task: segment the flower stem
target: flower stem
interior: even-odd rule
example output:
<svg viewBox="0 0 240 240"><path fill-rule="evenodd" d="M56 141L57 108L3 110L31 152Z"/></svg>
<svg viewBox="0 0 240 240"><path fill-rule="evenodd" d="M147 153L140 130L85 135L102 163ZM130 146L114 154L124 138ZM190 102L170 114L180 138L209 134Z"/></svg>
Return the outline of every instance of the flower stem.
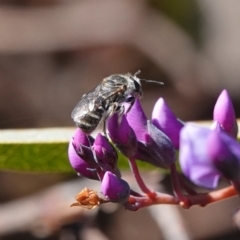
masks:
<svg viewBox="0 0 240 240"><path fill-rule="evenodd" d="M180 203L180 205L184 208L189 208L191 205L189 201L188 197L182 194L181 183L179 177L179 175L177 171L175 163L174 163L170 165L171 176L172 182L173 191L175 196L179 199Z"/></svg>
<svg viewBox="0 0 240 240"><path fill-rule="evenodd" d="M145 184L140 174L137 166L136 161L134 158L129 158L128 161L129 159L129 164L132 172L141 190L148 195L148 197L152 199L153 197L153 200L156 196L156 192L150 190Z"/></svg>
<svg viewBox="0 0 240 240"><path fill-rule="evenodd" d="M188 198L192 206L193 205L198 205L205 206L208 204L216 202L230 197L234 196L238 194L237 192L233 186L229 186L229 187L207 193L194 195L189 195Z"/></svg>
<svg viewBox="0 0 240 240"><path fill-rule="evenodd" d="M175 197L168 194L160 193L154 193L156 194L154 198L150 198L149 196L135 196L131 195L128 200L128 202L124 204L125 208L131 211L136 211L141 208L146 207L157 204L165 204L180 205L185 208L188 207L195 205L205 206L209 204L237 195L237 191L235 190L233 186L230 186L225 188L208 193L199 194L193 195L189 195L187 196L183 195L181 196L187 199L187 201L188 205L184 205L185 201L184 203L179 199Z"/></svg>
<svg viewBox="0 0 240 240"><path fill-rule="evenodd" d="M155 196L155 198L150 198L147 196L140 197L134 196L130 196L130 197L127 203L124 204L125 208L132 211L135 211L141 208L146 207L157 204L167 204L178 205L179 203L178 198L177 200L174 196L168 195L170 194L157 193Z"/></svg>

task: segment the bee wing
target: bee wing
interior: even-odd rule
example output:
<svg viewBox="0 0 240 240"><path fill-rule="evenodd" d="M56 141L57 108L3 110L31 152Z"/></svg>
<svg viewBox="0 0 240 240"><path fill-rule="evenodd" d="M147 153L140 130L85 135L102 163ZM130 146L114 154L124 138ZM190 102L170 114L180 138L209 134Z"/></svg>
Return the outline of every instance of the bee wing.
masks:
<svg viewBox="0 0 240 240"><path fill-rule="evenodd" d="M75 120L80 118L87 113L92 110L94 110L90 108L93 108L95 104L95 101L98 97L99 93L100 85L99 85L93 89L88 93L83 95L82 97L73 110L71 114L71 117Z"/></svg>
<svg viewBox="0 0 240 240"><path fill-rule="evenodd" d="M80 118L86 114L90 111L92 111L100 106L102 106L103 102L107 102L106 101L120 92L122 92L124 89L118 86L110 85L106 87L105 84L100 84L95 88L93 89L88 93L82 96L82 97L78 103L73 110L71 116L74 120L75 121Z"/></svg>

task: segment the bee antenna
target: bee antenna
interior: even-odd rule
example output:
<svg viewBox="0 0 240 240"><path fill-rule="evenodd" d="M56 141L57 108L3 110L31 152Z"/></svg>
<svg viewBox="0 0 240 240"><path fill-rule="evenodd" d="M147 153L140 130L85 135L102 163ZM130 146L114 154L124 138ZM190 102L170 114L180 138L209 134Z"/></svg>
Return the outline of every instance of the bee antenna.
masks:
<svg viewBox="0 0 240 240"><path fill-rule="evenodd" d="M139 81L147 82L156 83L162 85L164 85L164 83L162 82L151 80L144 79L138 78L141 80ZM140 74L141 72L141 70L139 70L132 76L136 76Z"/></svg>
<svg viewBox="0 0 240 240"><path fill-rule="evenodd" d="M164 83L162 82L151 80L144 79L140 79L140 81L147 82L156 83L162 85L164 85Z"/></svg>
<svg viewBox="0 0 240 240"><path fill-rule="evenodd" d="M136 76L140 74L141 72L141 70L138 70L135 74L134 72L134 76Z"/></svg>

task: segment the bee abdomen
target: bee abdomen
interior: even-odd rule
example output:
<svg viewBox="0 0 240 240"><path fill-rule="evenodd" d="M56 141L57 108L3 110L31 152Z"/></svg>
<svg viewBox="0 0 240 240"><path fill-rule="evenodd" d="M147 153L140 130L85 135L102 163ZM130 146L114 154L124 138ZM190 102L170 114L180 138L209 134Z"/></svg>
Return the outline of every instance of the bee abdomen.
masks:
<svg viewBox="0 0 240 240"><path fill-rule="evenodd" d="M94 111L90 111L86 114L80 119L78 120L77 125L84 133L89 134L93 131L95 130L99 123L102 118L104 111L103 109L99 108Z"/></svg>

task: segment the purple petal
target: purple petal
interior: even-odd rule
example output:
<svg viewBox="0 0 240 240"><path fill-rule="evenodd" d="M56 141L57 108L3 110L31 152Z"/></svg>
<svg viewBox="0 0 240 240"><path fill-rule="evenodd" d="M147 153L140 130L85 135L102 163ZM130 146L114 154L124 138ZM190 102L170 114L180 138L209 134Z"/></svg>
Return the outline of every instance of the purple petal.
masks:
<svg viewBox="0 0 240 240"><path fill-rule="evenodd" d="M222 131L223 132L212 131L214 132L211 132L208 138L208 148L208 152L209 156L212 160L215 166L223 176L231 181L239 180L240 176L240 144L233 138Z"/></svg>
<svg viewBox="0 0 240 240"><path fill-rule="evenodd" d="M91 136L88 136L79 129L76 129L76 130L72 139L71 142L75 150L77 155L83 160L89 164L92 168L94 168L98 167L98 166L94 158L91 147L90 146L91 142L93 142L93 140Z"/></svg>
<svg viewBox="0 0 240 240"><path fill-rule="evenodd" d="M79 145L80 144L84 146L88 146L89 147L90 145L87 135L84 133L78 128L77 128L74 134L73 141L73 143L76 147L77 149Z"/></svg>
<svg viewBox="0 0 240 240"><path fill-rule="evenodd" d="M216 169L211 160L208 154L207 149L207 139L212 130L192 124L188 123L183 128L180 133L180 142L179 161L182 171L191 181L197 185L208 188L216 188L219 180L220 174Z"/></svg>
<svg viewBox="0 0 240 240"><path fill-rule="evenodd" d="M127 113L127 120L129 124L134 131L138 140L144 142L147 134L147 118L144 112L140 103L139 99L136 99L130 111L130 112Z"/></svg>
<svg viewBox="0 0 240 240"><path fill-rule="evenodd" d="M108 119L107 123L107 127L109 135L111 139L116 146L125 156L130 157L134 156L137 150L137 141L136 136L133 130L128 123L126 119L125 115L120 116L116 113Z"/></svg>
<svg viewBox="0 0 240 240"><path fill-rule="evenodd" d="M223 90L219 96L216 102L214 109L213 115L213 119L216 121L218 121L225 131L229 133L232 136L236 138L237 136L238 131L238 127L236 122L236 118L232 102L227 90Z"/></svg>
<svg viewBox="0 0 240 240"><path fill-rule="evenodd" d="M173 144L176 149L180 149L179 148L180 131L184 125L181 121L178 120L167 104L164 100L163 98L159 98L159 99L156 103L153 109L152 116L152 123L162 131L170 138L173 143Z"/></svg>
<svg viewBox="0 0 240 240"><path fill-rule="evenodd" d="M74 170L76 171L83 176L88 178L91 179L98 180L98 177L96 173L90 164L85 161L77 154L75 149L71 141L69 144L68 153L69 161Z"/></svg>
<svg viewBox="0 0 240 240"><path fill-rule="evenodd" d="M171 164L175 162L176 159L175 152L173 145L170 139L160 130L156 127L149 121L148 122L148 134L145 142L138 142L138 149L135 158L149 163L155 166L162 168L168 168Z"/></svg>
<svg viewBox="0 0 240 240"><path fill-rule="evenodd" d="M111 145L106 137L100 133L97 136L93 145L93 149L94 151L99 164L102 168L102 169L106 171L107 170L113 172L115 171L117 166L117 162L118 156L116 151L112 145Z"/></svg>
<svg viewBox="0 0 240 240"><path fill-rule="evenodd" d="M114 174L108 171L104 174L104 176L101 185L101 191L106 198L113 202L123 203L127 201L130 195L130 188L127 182L122 179L118 177Z"/></svg>

